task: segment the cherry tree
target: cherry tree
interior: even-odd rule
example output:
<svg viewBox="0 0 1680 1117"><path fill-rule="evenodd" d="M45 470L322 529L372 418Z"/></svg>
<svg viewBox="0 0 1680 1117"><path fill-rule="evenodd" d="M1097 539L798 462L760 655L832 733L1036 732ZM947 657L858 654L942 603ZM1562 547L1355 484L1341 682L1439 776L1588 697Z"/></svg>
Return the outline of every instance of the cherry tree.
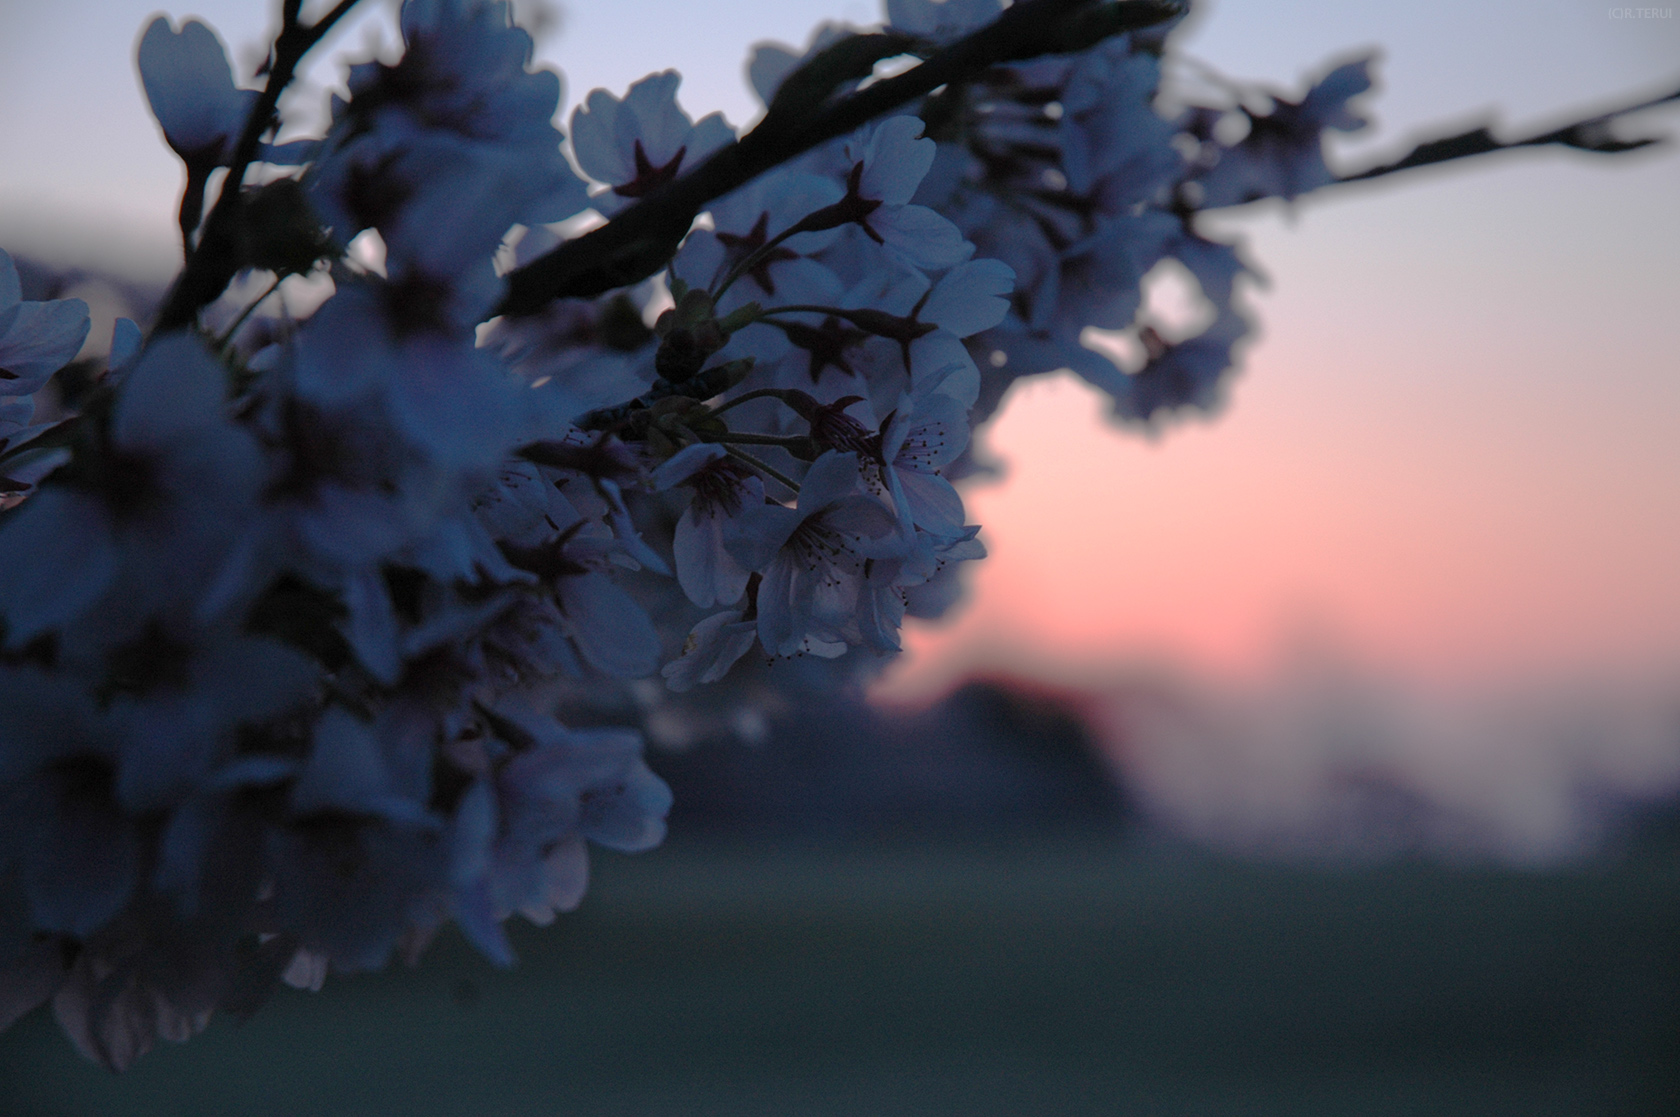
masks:
<svg viewBox="0 0 1680 1117"><path fill-rule="evenodd" d="M568 726L559 709L616 708L638 679L662 688L642 717L726 681L744 660L831 660L834 684L874 672L897 651L906 617L938 617L959 595L957 572L986 553L955 485L971 468L970 437L1017 379L1069 368L1108 396L1117 421L1147 429L1217 406L1252 323L1240 294L1255 265L1201 215L1516 147L1559 145L1611 155L1652 142L1617 132L1617 119L1680 93L1528 135L1447 134L1351 175L1326 164L1325 134L1362 128L1371 59L1328 64L1306 89L1279 93L1220 79L1162 89L1186 6L1166 0L891 0L879 27L821 26L803 47L759 45L748 66L765 114L748 132L683 107L674 70L589 96L560 129L558 75L531 65L532 41L501 2L406 0L400 59L352 61L319 133L281 141L280 97L309 53L357 3L344 0L310 21L288 0L257 88L242 88L213 29L160 16L141 34L137 64L152 112L187 174L178 217L184 264L152 322L120 324L108 365L71 413L34 422L33 397L78 352L90 327L79 300L24 301L13 261L0 253L0 563L0 1027L46 1000L83 1053L120 1070L161 1038L188 1039L218 1010L246 1015L275 987L412 960L450 920L493 962L512 964L505 920L550 921L582 900L590 843L633 852L659 844L671 793L644 763L639 724ZM1142 281L1162 261L1177 261L1211 311L1200 333L1169 337L1146 314ZM293 276L331 291L299 318L270 293ZM1129 340L1136 363L1086 345L1092 327Z"/></svg>

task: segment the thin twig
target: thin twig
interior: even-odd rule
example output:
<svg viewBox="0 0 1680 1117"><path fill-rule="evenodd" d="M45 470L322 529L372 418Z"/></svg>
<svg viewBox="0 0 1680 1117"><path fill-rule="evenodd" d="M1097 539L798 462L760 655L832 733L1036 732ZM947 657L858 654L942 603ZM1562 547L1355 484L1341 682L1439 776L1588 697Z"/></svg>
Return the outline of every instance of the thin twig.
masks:
<svg viewBox="0 0 1680 1117"><path fill-rule="evenodd" d="M728 455L739 460L785 486L796 495L800 493L799 485L756 457L727 445L723 448Z"/></svg>
<svg viewBox="0 0 1680 1117"><path fill-rule="evenodd" d="M1451 136L1419 143L1401 158L1352 174L1340 176L1331 186L1370 180L1416 168L1518 148L1557 145L1593 152L1611 154L1642 148L1660 142L1655 138L1617 140L1608 133L1608 125L1621 117L1680 100L1680 88L1669 93L1518 139L1500 141L1484 126Z"/></svg>
<svg viewBox="0 0 1680 1117"><path fill-rule="evenodd" d="M747 392L711 410L711 416L715 417L741 404L760 398L781 398L782 389L772 388L763 388Z"/></svg>
<svg viewBox="0 0 1680 1117"><path fill-rule="evenodd" d="M284 0L282 29L274 43L272 65L262 92L248 117L213 208L203 224L203 231L159 313L152 333L162 333L191 326L200 308L217 299L241 268L242 262L237 247L243 180L250 165L258 160L263 134L271 127L280 95L293 79L299 62L360 0L342 0L319 20L307 27L298 22L299 2Z"/></svg>
<svg viewBox="0 0 1680 1117"><path fill-rule="evenodd" d="M791 448L801 447L810 445L810 437L803 435L773 435L731 431L725 434L713 436L704 440L723 444L764 445Z"/></svg>
<svg viewBox="0 0 1680 1117"><path fill-rule="evenodd" d="M285 275L277 275L274 280L259 297L247 305L234 321L215 343L216 350L224 355L230 345L235 334L257 308L276 292Z"/></svg>

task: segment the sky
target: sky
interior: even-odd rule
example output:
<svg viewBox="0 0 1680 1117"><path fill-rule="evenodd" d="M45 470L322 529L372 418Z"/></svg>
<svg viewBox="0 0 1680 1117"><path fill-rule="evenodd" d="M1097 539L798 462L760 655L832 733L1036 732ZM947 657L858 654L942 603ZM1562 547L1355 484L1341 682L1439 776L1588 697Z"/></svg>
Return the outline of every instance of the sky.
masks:
<svg viewBox="0 0 1680 1117"><path fill-rule="evenodd" d="M1244 238L1270 284L1248 296L1261 324L1220 416L1140 439L1104 425L1099 399L1072 377L1020 384L986 441L1008 465L1007 481L967 498L993 554L973 572L974 602L941 630L910 633L911 658L882 693L907 699L938 690L963 669L1036 658L1039 672L1065 677L1127 663L1173 664L1250 680L1297 656L1333 656L1438 689L1508 686L1550 678L1673 678L1680 657L1680 160L1673 148L1617 162L1554 151L1507 155L1240 214L1217 225ZM1680 26L1672 19L1634 25L1590 4L1225 4L1215 5L1187 40L1194 54L1228 74L1269 79L1286 91L1356 47L1381 46L1375 136L1358 139L1343 165L1361 166L1360 153L1405 150L1404 139L1490 118L1525 130L1644 89L1680 87ZM1653 122L1673 132L1680 112Z"/></svg>
<svg viewBox="0 0 1680 1117"><path fill-rule="evenodd" d="M993 556L972 572L973 598L945 624L907 632L908 653L881 690L890 699L932 694L964 668L1031 664L1052 675L1117 663L1169 663L1236 678L1254 678L1304 648L1326 649L1376 670L1445 686L1558 676L1670 677L1680 660L1680 155L1674 147L1611 160L1558 151L1518 154L1221 217L1215 231L1244 240L1269 281L1246 296L1260 324L1222 414L1145 437L1107 425L1098 398L1070 377L1021 384L983 439L1007 475L966 497ZM1406 139L1485 120L1524 129L1680 82L1680 19L1572 0L1386 3L1229 0L1205 5L1182 39L1192 54L1227 74L1293 92L1332 61L1378 47L1380 91L1367 102L1378 124L1337 150L1345 166L1404 148ZM63 0L52 5L0 2L0 246L162 278L173 267L179 170L148 116L132 66L132 47L154 7L128 0ZM682 99L695 117L717 108L739 125L755 111L741 72L749 43L767 38L799 44L822 18L867 21L875 12L859 0L572 1L523 14L550 16L538 56L564 72L567 109L595 85L621 90L648 71L673 66L685 73ZM205 0L171 14L206 17L248 71L274 4ZM370 0L366 15L336 35L328 52L390 42L391 6ZM315 95L334 72L325 64L310 71ZM1650 122L1680 130L1680 112Z"/></svg>

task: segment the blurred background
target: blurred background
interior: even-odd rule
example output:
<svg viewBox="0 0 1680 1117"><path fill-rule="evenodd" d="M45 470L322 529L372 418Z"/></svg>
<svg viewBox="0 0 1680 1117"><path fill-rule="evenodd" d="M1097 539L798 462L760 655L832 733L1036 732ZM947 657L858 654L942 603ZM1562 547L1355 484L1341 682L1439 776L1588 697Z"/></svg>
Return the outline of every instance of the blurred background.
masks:
<svg viewBox="0 0 1680 1117"><path fill-rule="evenodd" d="M187 1047L156 1050L120 1080L82 1063L40 1011L0 1036L0 1112L22 1114L1680 1113L1680 291L1680 158L1672 145L1621 157L1519 152L1218 216L1269 278L1246 295L1260 324L1222 414L1143 435L1107 425L1096 394L1067 375L1022 383L979 438L1000 471L964 492L992 556L972 572L970 599L941 624L906 630L907 653L860 699L827 694L813 668L775 667L774 702L711 738L656 731L654 763L678 794L668 846L637 858L596 855L597 880L579 913L516 935L521 967L503 974L449 938L415 970L333 981L316 996L287 990L242 1029L220 1020ZM1380 48L1374 125L1335 151L1347 169L1482 121L1522 132L1680 85L1680 25L1671 8L1629 9L1570 0L1377 3L1201 3L1179 45L1223 73L1294 94L1333 60ZM173 274L179 169L144 107L131 57L149 2L0 3L0 243L23 265L29 297L79 295L95 306L94 348L108 343L111 316L145 307ZM738 126L755 112L740 66L754 40L802 44L817 21L877 18L861 0L527 2L514 7L566 81L566 102L675 66L692 116L720 109ZM206 18L248 76L276 13L248 0L215 0L169 14ZM392 50L395 8L371 1L334 50ZM296 96L299 110L337 79L323 63ZM1646 126L1675 131L1673 109Z"/></svg>

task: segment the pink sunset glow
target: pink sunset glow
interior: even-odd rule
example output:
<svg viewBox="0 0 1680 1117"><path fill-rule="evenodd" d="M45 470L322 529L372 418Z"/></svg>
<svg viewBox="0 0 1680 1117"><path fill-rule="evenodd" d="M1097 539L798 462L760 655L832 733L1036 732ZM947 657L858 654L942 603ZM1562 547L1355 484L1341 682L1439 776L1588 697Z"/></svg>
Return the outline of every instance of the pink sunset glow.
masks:
<svg viewBox="0 0 1680 1117"><path fill-rule="evenodd" d="M1680 167L1655 161L1627 169L1538 156L1397 183L1391 189L1304 203L1292 222L1261 213L1230 225L1248 232L1273 284L1250 294L1262 326L1223 414L1146 437L1105 424L1097 396L1070 375L1026 384L1008 401L985 441L1007 467L1003 483L973 485L966 497L993 554L975 571L971 601L945 624L907 632L908 655L877 693L901 701L936 692L967 668L1036 664L1030 671L1066 679L1108 665L1149 661L1254 678L1303 640L1381 670L1432 683L1490 683L1549 674L1661 677L1680 665L1680 392L1675 325L1663 310L1680 304L1680 220L1630 217L1624 206L1680 185Z"/></svg>

